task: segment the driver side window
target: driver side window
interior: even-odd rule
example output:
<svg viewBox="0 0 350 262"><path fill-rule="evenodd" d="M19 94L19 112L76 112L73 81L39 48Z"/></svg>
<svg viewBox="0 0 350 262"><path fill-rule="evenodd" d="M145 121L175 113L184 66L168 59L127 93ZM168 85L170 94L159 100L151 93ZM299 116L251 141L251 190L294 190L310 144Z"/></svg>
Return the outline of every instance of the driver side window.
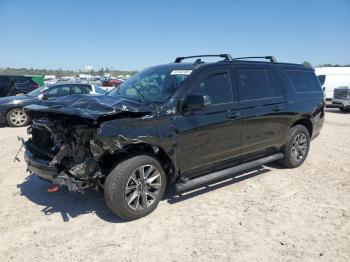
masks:
<svg viewBox="0 0 350 262"><path fill-rule="evenodd" d="M51 97L56 97L65 96L70 94L70 86L61 86L57 87L50 89L46 92L47 96L48 97L53 98Z"/></svg>
<svg viewBox="0 0 350 262"><path fill-rule="evenodd" d="M226 72L215 73L211 75L206 77L202 80L198 82L196 86L188 93L193 94L197 94L208 95L211 100L211 104L220 104L229 103L233 101L233 95L228 73Z"/></svg>

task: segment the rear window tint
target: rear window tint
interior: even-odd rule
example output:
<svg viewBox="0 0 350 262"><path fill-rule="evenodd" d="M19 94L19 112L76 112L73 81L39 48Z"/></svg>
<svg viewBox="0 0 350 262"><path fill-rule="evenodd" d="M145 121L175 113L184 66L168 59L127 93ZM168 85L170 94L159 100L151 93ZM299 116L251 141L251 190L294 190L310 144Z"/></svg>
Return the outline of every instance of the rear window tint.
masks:
<svg viewBox="0 0 350 262"><path fill-rule="evenodd" d="M321 86L323 86L325 82L326 76L327 75L319 75L318 78L319 81Z"/></svg>
<svg viewBox="0 0 350 262"><path fill-rule="evenodd" d="M313 72L298 71L294 70L296 71L285 71L292 85L297 92L310 92L321 91L320 85L317 78L316 77Z"/></svg>
<svg viewBox="0 0 350 262"><path fill-rule="evenodd" d="M276 92L274 88L270 83L265 69L238 69L239 78L240 82L240 86L241 100L249 100L267 98L276 97Z"/></svg>

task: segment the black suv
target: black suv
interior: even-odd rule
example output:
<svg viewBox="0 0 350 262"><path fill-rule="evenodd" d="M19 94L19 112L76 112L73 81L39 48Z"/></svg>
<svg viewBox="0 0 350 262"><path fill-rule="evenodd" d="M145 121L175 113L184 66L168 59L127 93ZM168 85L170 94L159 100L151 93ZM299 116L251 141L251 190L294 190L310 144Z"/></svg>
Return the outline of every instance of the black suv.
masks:
<svg viewBox="0 0 350 262"><path fill-rule="evenodd" d="M197 56L177 58L174 63L148 68L136 74L106 95L81 95L62 98L45 105L31 105L24 108L33 121L28 130L32 137L23 143L29 172L53 183L48 190L52 192L64 184L70 191L82 191L88 188L103 189L107 206L115 213L126 220L137 219L151 213L157 206L169 181L174 182L176 189L180 192L277 160L291 168L299 167L307 156L311 140L319 134L324 122L324 95L313 69L296 64L279 63L272 57L256 57L268 59L268 62L248 61L252 57L234 58L224 53L222 61L205 63ZM181 63L186 58L199 58L193 63Z"/></svg>
<svg viewBox="0 0 350 262"><path fill-rule="evenodd" d="M33 80L33 77L29 76L20 76L4 75L0 75L0 97L11 96L21 94L25 94L32 91L40 86L37 82Z"/></svg>

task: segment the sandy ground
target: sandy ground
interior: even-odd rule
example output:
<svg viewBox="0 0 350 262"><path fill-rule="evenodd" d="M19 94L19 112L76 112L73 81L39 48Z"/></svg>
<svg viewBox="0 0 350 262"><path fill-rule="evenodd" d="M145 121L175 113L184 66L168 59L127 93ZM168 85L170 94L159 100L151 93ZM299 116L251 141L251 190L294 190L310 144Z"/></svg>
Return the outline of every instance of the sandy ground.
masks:
<svg viewBox="0 0 350 262"><path fill-rule="evenodd" d="M112 261L288 261L350 261L350 113L344 115L336 110L328 110L326 117L326 123L320 136L312 142L310 154L303 166L297 169L289 170L274 164L248 174L246 178L234 179L182 196L169 192L153 214L142 219L126 223L117 218L106 208L102 193L90 192L83 194L73 193L63 190L57 193L46 193L47 183L31 176L27 176L24 163L14 163L13 158L18 148L17 135L25 136L25 128L15 129L0 127L0 261L41 261L47 259L51 261Z"/></svg>

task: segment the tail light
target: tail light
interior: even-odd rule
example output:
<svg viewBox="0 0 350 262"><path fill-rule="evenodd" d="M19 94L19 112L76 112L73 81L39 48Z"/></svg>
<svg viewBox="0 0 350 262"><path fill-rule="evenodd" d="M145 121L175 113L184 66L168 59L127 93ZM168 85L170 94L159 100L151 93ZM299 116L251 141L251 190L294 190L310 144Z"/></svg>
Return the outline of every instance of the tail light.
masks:
<svg viewBox="0 0 350 262"><path fill-rule="evenodd" d="M35 83L34 85L33 83L33 88L35 89L39 87L39 84Z"/></svg>

